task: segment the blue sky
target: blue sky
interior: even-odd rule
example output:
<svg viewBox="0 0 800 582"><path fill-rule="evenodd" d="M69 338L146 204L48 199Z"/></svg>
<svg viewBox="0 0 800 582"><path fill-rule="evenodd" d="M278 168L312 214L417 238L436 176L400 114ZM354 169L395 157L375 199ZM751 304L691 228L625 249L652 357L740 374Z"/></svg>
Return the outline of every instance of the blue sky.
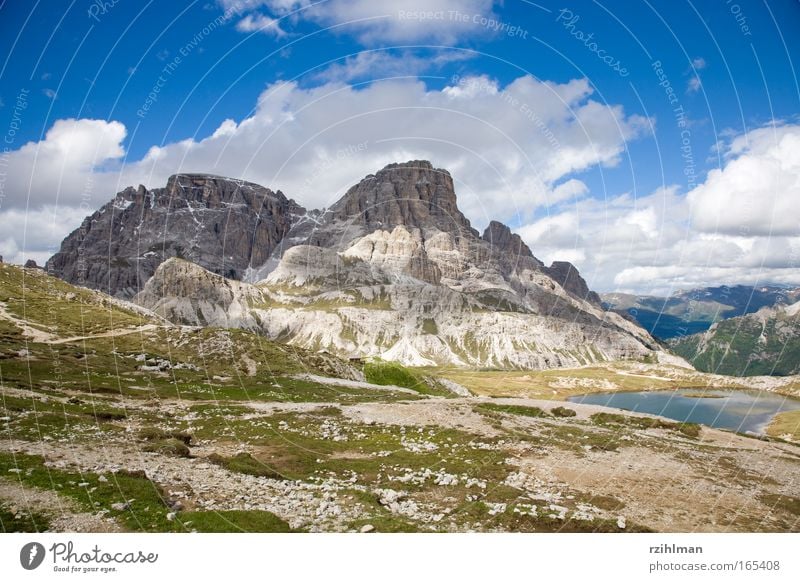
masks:
<svg viewBox="0 0 800 582"><path fill-rule="evenodd" d="M6 160L0 211L0 253L13 260L45 259L81 218L131 182L157 187L176 171L205 171L252 179L310 206L329 205L349 185L391 160L425 156L454 173L463 209L479 229L495 217L517 228L540 258L574 260L596 289L662 292L699 284L773 281L800 284L797 272L798 232L778 219L795 219L795 160L781 158L796 138L800 96L795 65L800 59L800 4L792 0L769 2L545 2L473 0L333 0L313 3L308 0L74 2L5 1L0 6L1 85L0 129L5 133ZM786 171L763 199L756 187L733 195L728 182L744 183L740 172L766 171L774 166ZM768 211L755 212L747 203L751 198L770 205ZM716 209L727 215L723 221L709 218Z"/></svg>

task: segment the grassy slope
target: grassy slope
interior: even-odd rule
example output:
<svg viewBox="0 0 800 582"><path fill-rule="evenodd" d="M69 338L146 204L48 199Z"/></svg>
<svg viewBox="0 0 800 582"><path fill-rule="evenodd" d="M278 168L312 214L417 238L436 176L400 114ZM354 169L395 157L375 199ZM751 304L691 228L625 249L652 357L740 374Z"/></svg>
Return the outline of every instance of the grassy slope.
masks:
<svg viewBox="0 0 800 582"><path fill-rule="evenodd" d="M708 372L735 376L772 375L790 375L800 373L800 317L788 317L780 312L777 316L769 318L764 325L753 316L730 319L717 324L716 328L703 335L689 336L672 342L671 346L674 352L690 361L697 369Z"/></svg>
<svg viewBox="0 0 800 582"><path fill-rule="evenodd" d="M541 370L469 370L452 368L424 369L427 374L438 375L452 380L471 390L474 394L493 397L521 397L552 400L565 400L574 395L613 390L618 391L633 391L690 388L704 389L710 387L752 389L744 380L709 375L701 372L661 365L647 365L623 363L608 364L578 368ZM778 393L796 397L800 396L800 381L794 380L777 389Z"/></svg>

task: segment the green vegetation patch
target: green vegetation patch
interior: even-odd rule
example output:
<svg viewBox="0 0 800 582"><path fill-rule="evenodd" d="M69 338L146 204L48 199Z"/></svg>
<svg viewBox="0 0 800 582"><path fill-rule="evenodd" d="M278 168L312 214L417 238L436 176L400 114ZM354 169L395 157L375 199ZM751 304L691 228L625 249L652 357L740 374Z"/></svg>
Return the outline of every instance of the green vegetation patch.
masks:
<svg viewBox="0 0 800 582"><path fill-rule="evenodd" d="M380 360L372 360L365 363L363 370L367 382L379 385L392 385L412 389L424 395L453 397L452 392L440 386L434 380L430 381L408 368L398 363Z"/></svg>
<svg viewBox="0 0 800 582"><path fill-rule="evenodd" d="M774 509L780 509L796 516L800 516L800 498L785 495L775 494L764 494L760 496L761 502Z"/></svg>
<svg viewBox="0 0 800 582"><path fill-rule="evenodd" d="M21 482L26 485L52 491L73 499L84 509L93 513L102 510L107 510L110 517L116 518L130 530L147 532L168 531L183 531L183 527L166 518L170 510L165 492L156 484L149 480L143 471L109 473L104 476L104 480L94 473L81 473L45 467L43 457L23 454L0 453L0 474L8 474L10 470L20 470L17 474Z"/></svg>
<svg viewBox="0 0 800 582"><path fill-rule="evenodd" d="M508 405L505 405L490 403L482 403L474 406L473 408L478 412L497 412L537 418L546 417L550 415L542 409L534 406Z"/></svg>
<svg viewBox="0 0 800 582"><path fill-rule="evenodd" d="M32 512L26 508L14 508L0 499L0 533L34 533L47 531L49 528L49 518L39 513Z"/></svg>
<svg viewBox="0 0 800 582"><path fill-rule="evenodd" d="M211 454L208 458L209 461L230 471L274 479L286 479L283 475L267 465L263 462L256 459L248 453L243 452L230 457L223 456L216 453Z"/></svg>
<svg viewBox="0 0 800 582"><path fill-rule="evenodd" d="M701 428L700 425L692 423L681 423L668 421L658 418L641 417L602 412L593 414L590 418L595 424L608 426L609 425L623 426L636 429L659 429L672 430L680 433L687 437L696 438L700 435Z"/></svg>
<svg viewBox="0 0 800 582"><path fill-rule="evenodd" d="M574 417L577 415L576 411L572 409L560 406L560 407L551 408L550 413L554 416L563 418Z"/></svg>
<svg viewBox="0 0 800 582"><path fill-rule="evenodd" d="M195 530L208 533L236 533L247 532L270 533L289 533L293 531L287 522L270 512L258 510L232 510L228 511L213 511L185 512L181 513L179 518L186 530Z"/></svg>
<svg viewBox="0 0 800 582"><path fill-rule="evenodd" d="M141 449L145 452L152 452L168 456L183 457L189 457L191 453L189 447L182 441L175 438L166 438L168 439L157 440L149 442Z"/></svg>

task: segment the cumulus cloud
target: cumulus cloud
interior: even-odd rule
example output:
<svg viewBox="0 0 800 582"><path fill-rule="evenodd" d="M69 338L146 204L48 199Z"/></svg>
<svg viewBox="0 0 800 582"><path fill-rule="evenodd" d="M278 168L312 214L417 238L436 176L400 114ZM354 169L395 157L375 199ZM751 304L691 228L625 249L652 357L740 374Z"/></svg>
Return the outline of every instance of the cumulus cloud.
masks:
<svg viewBox="0 0 800 582"><path fill-rule="evenodd" d="M85 211L77 207L47 205L40 208L29 210L14 208L0 211L0 222L3 226L3 232L0 236L0 254L6 262L22 264L29 259L34 259L40 266L58 249L63 238L78 226L85 216Z"/></svg>
<svg viewBox="0 0 800 582"><path fill-rule="evenodd" d="M82 200L88 204L87 209L114 194L106 190L95 191L95 178L105 165L121 158L125 154L122 142L126 136L126 128L120 122L89 119L63 119L55 122L41 142L29 142L17 150L4 154L4 164L8 169L5 178L3 207L36 207L46 204L78 205ZM104 187L110 185L105 181Z"/></svg>
<svg viewBox="0 0 800 582"><path fill-rule="evenodd" d="M29 143L9 154L3 209L83 204L86 215L127 185L163 186L168 176L178 172L209 172L250 180L284 192L308 207L327 207L366 174L394 161L425 158L450 171L456 179L461 207L479 228L491 219L529 218L536 208L586 196L587 187L571 175L597 165L616 165L626 149L626 141L639 136L647 121L596 101L585 78L559 84L522 76L504 86L486 76L456 79L450 87L433 90L417 79L380 80L360 88L334 81L305 89L294 83L275 83L260 95L253 115L241 120L226 119L210 136L152 147L141 160L123 164L125 127L114 120L58 120L40 143Z"/></svg>
<svg viewBox="0 0 800 582"><path fill-rule="evenodd" d="M704 183L688 194L694 227L703 232L719 233L746 236L800 235L800 138L800 124L759 128L731 141L726 154L727 160L723 168L712 170Z"/></svg>
<svg viewBox="0 0 800 582"><path fill-rule="evenodd" d="M253 14L249 14L237 22L236 29L242 32L260 32L269 36L273 36L277 38L282 38L288 34L280 27L280 22L276 19L257 13Z"/></svg>
<svg viewBox="0 0 800 582"><path fill-rule="evenodd" d="M310 78L319 82L347 82L382 79L401 76L415 76L425 71L439 68L449 63L467 60L473 57L474 53L452 51L415 49L415 51L405 50L396 51L381 49L364 51L324 67L320 72L310 74Z"/></svg>
<svg viewBox="0 0 800 582"><path fill-rule="evenodd" d="M393 0L339 0L324 2L314 0L219 0L223 7L240 11L265 10L275 18L284 18L293 22L308 21L317 25L348 33L364 44L369 45L398 42L429 41L450 45L469 37L491 34L491 28L486 26L486 21L497 18L493 12L493 0L405 0L400 3ZM456 17L456 13L467 16L466 20Z"/></svg>
<svg viewBox="0 0 800 582"><path fill-rule="evenodd" d="M562 84L544 83L526 75L502 87L485 79L480 83L489 89L460 94L454 99L455 86L433 91L417 80L383 80L358 89L336 82L305 89L292 82L272 85L261 94L254 115L240 122L226 121L213 135L200 141L188 140L151 149L144 159L123 169L123 183L159 184L176 171L206 171L236 176L280 189L309 207L328 206L366 173L398 160L426 158L451 171L457 177L462 208L479 222L494 218L507 218L519 211L532 212L536 207L586 193L577 181L561 185L570 175L598 164L615 165L624 151L626 141L639 135L645 124L643 118L626 115L620 107L603 105L591 98L592 90L585 79Z"/></svg>
<svg viewBox="0 0 800 582"><path fill-rule="evenodd" d="M663 188L645 197L619 196L606 201L590 198L579 200L521 228L520 233L536 254L545 261L571 256L595 289L667 294L674 289L726 284L756 284L769 282L800 285L800 204L800 126L771 126L731 138L723 148L726 158L724 166L709 173L705 181L687 195L681 194L677 187Z"/></svg>

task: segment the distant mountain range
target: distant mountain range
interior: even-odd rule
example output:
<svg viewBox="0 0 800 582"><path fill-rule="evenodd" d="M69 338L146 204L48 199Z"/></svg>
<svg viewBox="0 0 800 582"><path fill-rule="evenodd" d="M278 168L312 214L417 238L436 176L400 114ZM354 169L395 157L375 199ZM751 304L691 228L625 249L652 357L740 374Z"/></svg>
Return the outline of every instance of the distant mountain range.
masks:
<svg viewBox="0 0 800 582"><path fill-rule="evenodd" d="M412 365L540 368L563 367L620 359L651 360L671 357L638 325L602 308L599 296L591 291L573 265L562 261L546 267L508 226L492 221L481 236L459 210L451 174L424 160L390 165L358 182L332 208L311 212L279 193L255 184L210 175L184 174L171 177L165 188L148 190L142 186L122 191L66 238L59 252L46 264L49 272L72 282L131 299L176 323L248 329L284 343L352 358L375 356Z"/></svg>
<svg viewBox="0 0 800 582"><path fill-rule="evenodd" d="M706 331L717 321L755 312L764 307L792 303L800 299L800 288L794 288L775 286L736 286L709 287L679 292L669 297L645 296L620 293L601 294L602 303L604 307L636 321L656 338L666 340Z"/></svg>
<svg viewBox="0 0 800 582"><path fill-rule="evenodd" d="M674 352L690 361L700 371L737 376L774 375L778 376L800 374L800 301L789 305L779 305L772 307L762 307L757 312L724 320L713 324L707 332L670 340L669 344Z"/></svg>

